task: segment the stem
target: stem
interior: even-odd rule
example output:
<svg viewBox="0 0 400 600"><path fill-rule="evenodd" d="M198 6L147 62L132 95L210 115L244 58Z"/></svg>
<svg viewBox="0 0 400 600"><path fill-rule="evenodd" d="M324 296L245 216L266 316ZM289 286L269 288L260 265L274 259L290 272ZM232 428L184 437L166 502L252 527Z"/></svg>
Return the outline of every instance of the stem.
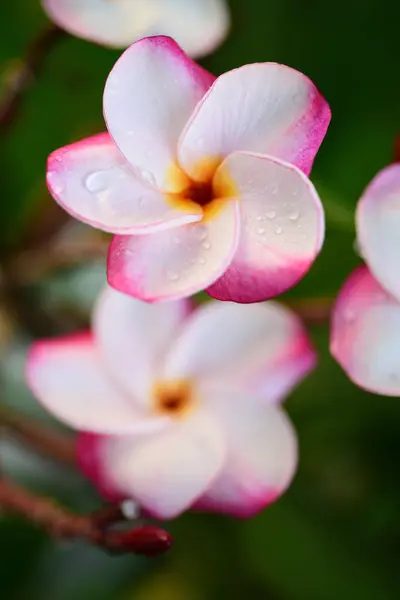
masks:
<svg viewBox="0 0 400 600"><path fill-rule="evenodd" d="M44 426L38 422L18 414L14 414L11 410L1 407L0 410L0 425L9 429L22 443L27 444L35 448L38 452L46 457L50 457L63 463L69 466L76 466L75 445L73 439L67 436L58 433Z"/></svg>
<svg viewBox="0 0 400 600"><path fill-rule="evenodd" d="M52 25L42 32L28 47L24 58L10 68L3 83L4 89L0 101L0 131L6 132L14 122L17 116L19 108L25 92L33 85L43 69L47 55L58 43L62 39L66 36L66 33L55 25Z"/></svg>
<svg viewBox="0 0 400 600"><path fill-rule="evenodd" d="M44 528L52 537L83 539L108 551L122 553L130 552L151 556L165 552L171 545L172 539L166 531L157 527L148 526L126 531L108 530L103 524L111 525L117 523L124 518L118 506L110 506L100 512L89 515L77 515L65 508L58 505L51 499L33 494L9 481L0 480L0 507L10 512L21 516L38 526Z"/></svg>

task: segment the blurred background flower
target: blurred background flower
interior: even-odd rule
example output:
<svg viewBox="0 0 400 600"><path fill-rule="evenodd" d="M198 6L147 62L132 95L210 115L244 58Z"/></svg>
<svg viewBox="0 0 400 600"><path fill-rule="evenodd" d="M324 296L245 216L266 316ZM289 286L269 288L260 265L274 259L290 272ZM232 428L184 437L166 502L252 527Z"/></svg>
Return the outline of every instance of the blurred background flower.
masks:
<svg viewBox="0 0 400 600"><path fill-rule="evenodd" d="M188 54L197 58L209 54L223 42L228 32L230 21L229 9L226 0L42 0L43 6L48 15L55 23L72 34L103 45L120 48L127 47L138 39L146 36L163 34L173 37Z"/></svg>
<svg viewBox="0 0 400 600"><path fill-rule="evenodd" d="M356 213L357 247L367 265L352 272L341 289L333 310L331 338L331 350L333 355L356 384L374 393L395 396L400 396L400 362L399 358L400 330L400 290L399 265L400 243L400 165L395 163L380 171L368 186L358 203Z"/></svg>

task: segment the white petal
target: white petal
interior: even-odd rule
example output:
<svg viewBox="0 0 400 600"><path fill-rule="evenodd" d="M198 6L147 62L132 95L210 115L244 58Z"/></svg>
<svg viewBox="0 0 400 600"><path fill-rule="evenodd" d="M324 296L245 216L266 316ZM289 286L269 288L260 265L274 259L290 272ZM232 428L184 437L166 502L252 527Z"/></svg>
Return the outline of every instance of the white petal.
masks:
<svg viewBox="0 0 400 600"><path fill-rule="evenodd" d="M98 300L94 313L93 322L94 333L97 345L107 367L124 390L145 403L149 402L149 390L153 383L166 352L176 335L181 325L189 313L190 306L188 301L182 301L150 305L121 293L107 286Z"/></svg>
<svg viewBox="0 0 400 600"><path fill-rule="evenodd" d="M149 512L157 518L172 518L184 511L207 489L222 467L225 453L225 446L220 428L204 413L197 411L162 434L153 436L116 438L111 440L104 458L107 462L109 472L117 487L126 491L127 497L133 497Z"/></svg>
<svg viewBox="0 0 400 600"><path fill-rule="evenodd" d="M100 134L57 150L49 156L47 170L47 182L50 191L57 202L74 217L97 228L114 233L145 233L200 220L202 216L202 210L183 211L170 205L163 194L148 183L130 166L108 134Z"/></svg>
<svg viewBox="0 0 400 600"><path fill-rule="evenodd" d="M204 289L221 276L229 266L237 246L239 231L238 207L236 201L228 201L218 214L208 221L197 224L183 226L145 236L115 236L110 247L108 265L108 281L111 286L124 293L150 302L172 300L189 296Z"/></svg>
<svg viewBox="0 0 400 600"><path fill-rule="evenodd" d="M158 33L170 36L192 57L200 57L210 53L221 44L227 34L230 23L230 16L226 0L159 0L158 4L159 12L157 19L148 33L154 34Z"/></svg>
<svg viewBox="0 0 400 600"><path fill-rule="evenodd" d="M27 378L28 384L39 401L53 414L62 421L77 429L106 434L119 434L128 432L153 430L163 426L163 419L152 419L148 414L138 409L131 398L123 394L108 374L97 352L91 334L82 334L63 338L36 342L32 347L28 357L27 370Z"/></svg>
<svg viewBox="0 0 400 600"><path fill-rule="evenodd" d="M316 153L325 135L330 119L329 107L311 81L301 73L285 66L273 63L260 63L245 66L226 73L218 78L194 112L180 140L179 149L179 161L182 166L194 179L199 178L198 170L204 157L218 158L222 159L235 151L244 151L268 154L296 165L304 172L309 173Z"/></svg>
<svg viewBox="0 0 400 600"><path fill-rule="evenodd" d="M382 286L395 296L400 302L400 264L399 260L400 252L400 164L393 164L381 171L373 180L364 193L359 202L356 215L358 244L361 252L371 270Z"/></svg>
<svg viewBox="0 0 400 600"><path fill-rule="evenodd" d="M316 190L304 173L292 165L270 157L245 153L234 153L227 158L218 169L214 178L214 184L218 188L218 180L222 185L227 181L238 199L241 213L241 236L235 256L229 268L217 282L207 290L213 296L218 299L245 303L262 301L280 294L297 283L308 271L320 250L324 237L324 212Z"/></svg>
<svg viewBox="0 0 400 600"><path fill-rule="evenodd" d="M179 192L187 183L179 183L171 170L176 162L177 145L178 139L188 119L196 105L212 83L214 78L188 58L172 39L160 36L138 41L129 48L116 63L110 74L106 84L104 95L104 112L109 132L130 163L139 168L145 178L153 179L158 186L166 190Z"/></svg>
<svg viewBox="0 0 400 600"><path fill-rule="evenodd" d="M249 395L240 394L235 390L227 389L223 392L207 393L208 404L219 414L220 421L228 440L228 455L222 472L197 504L198 508L230 514L241 517L249 517L254 515L278 498L286 489L292 480L297 464L297 441L294 429L283 411L275 406L262 406L258 399Z"/></svg>
<svg viewBox="0 0 400 600"><path fill-rule="evenodd" d="M245 305L213 302L203 306L193 312L181 334L174 343L166 359L164 370L166 378L215 378L251 388L258 391L270 402L276 402L282 399L315 365L316 356L306 332L301 322L293 312L273 302L262 305Z"/></svg>
<svg viewBox="0 0 400 600"><path fill-rule="evenodd" d="M98 43L115 47L125 47L144 35L158 17L159 10L155 1L143 0L42 0L43 5L50 18L61 27L75 35Z"/></svg>
<svg viewBox="0 0 400 600"><path fill-rule="evenodd" d="M127 47L138 39L149 35L162 34L170 36L176 40L188 54L196 57L205 55L213 51L225 38L229 25L229 12L225 0L42 0L43 5L50 18L60 26L75 35L102 44L117 47Z"/></svg>
<svg viewBox="0 0 400 600"><path fill-rule="evenodd" d="M400 396L400 303L383 289L366 268L362 267L353 272L341 290L334 308L331 333L331 352L353 381L358 385L375 393L391 396Z"/></svg>

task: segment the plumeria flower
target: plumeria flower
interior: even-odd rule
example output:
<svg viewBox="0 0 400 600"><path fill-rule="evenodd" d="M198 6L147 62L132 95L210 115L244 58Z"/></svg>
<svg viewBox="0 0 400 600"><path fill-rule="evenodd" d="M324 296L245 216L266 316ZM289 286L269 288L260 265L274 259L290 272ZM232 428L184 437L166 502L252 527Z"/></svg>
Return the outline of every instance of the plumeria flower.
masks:
<svg viewBox="0 0 400 600"><path fill-rule="evenodd" d="M226 0L42 0L43 6L48 15L58 26L75 35L102 45L118 48L125 48L137 40L145 36L163 34L173 37L189 55L197 58L211 53L223 42L227 35L230 24L230 14Z"/></svg>
<svg viewBox="0 0 400 600"><path fill-rule="evenodd" d="M279 404L283 397L315 366L315 353L297 316L277 304L243 306L232 303L209 303L193 311L185 300L170 303L146 304L107 287L100 297L94 312L92 333L35 342L28 357L27 377L30 388L45 407L62 421L82 432L78 446L80 465L107 497L136 501L150 514L160 518L171 518L192 507L244 516L254 515L282 494L292 479L297 463L297 443L293 428Z"/></svg>
<svg viewBox="0 0 400 600"><path fill-rule="evenodd" d="M370 184L359 201L356 214L357 238L357 245L367 265L356 269L347 280L340 293L334 308L331 335L331 350L333 355L356 384L372 392L390 396L400 396L400 270L399 266L400 246L400 164L393 164L380 172Z"/></svg>
<svg viewBox="0 0 400 600"><path fill-rule="evenodd" d="M308 270L320 249L324 235L324 216L319 197L307 176L330 119L330 109L309 79L293 69L272 63L248 65L229 72L216 79L190 60L172 39L154 36L137 42L124 53L111 71L104 92L104 112L109 133L100 134L56 151L49 157L47 179L52 196L73 216L93 226L116 234L109 248L108 282L118 290L147 301L170 300L189 296L205 288L217 299L250 302L265 300L293 286Z"/></svg>

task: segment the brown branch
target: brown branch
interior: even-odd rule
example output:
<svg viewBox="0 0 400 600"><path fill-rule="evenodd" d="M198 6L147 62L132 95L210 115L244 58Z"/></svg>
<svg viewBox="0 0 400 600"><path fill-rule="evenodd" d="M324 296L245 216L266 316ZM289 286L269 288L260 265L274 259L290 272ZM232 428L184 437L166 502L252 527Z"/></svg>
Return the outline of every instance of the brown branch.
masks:
<svg viewBox="0 0 400 600"><path fill-rule="evenodd" d="M0 507L7 511L22 516L27 520L44 529L54 538L83 539L110 552L117 553L134 553L152 556L166 552L172 544L172 539L169 533L159 527L151 526L144 526L126 531L108 529L108 526L123 520L123 516L118 506L111 506L91 515L77 515L48 498L36 495L8 481L0 480Z"/></svg>
<svg viewBox="0 0 400 600"><path fill-rule="evenodd" d="M58 433L36 421L22 415L17 414L1 405L0 410L0 425L9 429L16 438L23 443L34 447L36 451L48 458L52 458L70 466L76 466L75 444L73 438Z"/></svg>
<svg viewBox="0 0 400 600"><path fill-rule="evenodd" d="M36 249L26 250L15 257L10 259L6 266L6 270L12 280L13 283L26 285L38 281L39 279L60 268L67 267L71 267L82 262L97 259L102 259L106 257L109 241L98 237L92 237L92 238L67 244L54 244L46 245Z"/></svg>
<svg viewBox="0 0 400 600"><path fill-rule="evenodd" d="M11 64L5 75L2 85L3 89L0 101L0 130L4 132L8 130L17 116L20 107L24 92L32 86L43 68L47 56L51 49L55 47L67 34L55 25L52 25L42 32L40 36L31 43L28 47L24 58Z"/></svg>

